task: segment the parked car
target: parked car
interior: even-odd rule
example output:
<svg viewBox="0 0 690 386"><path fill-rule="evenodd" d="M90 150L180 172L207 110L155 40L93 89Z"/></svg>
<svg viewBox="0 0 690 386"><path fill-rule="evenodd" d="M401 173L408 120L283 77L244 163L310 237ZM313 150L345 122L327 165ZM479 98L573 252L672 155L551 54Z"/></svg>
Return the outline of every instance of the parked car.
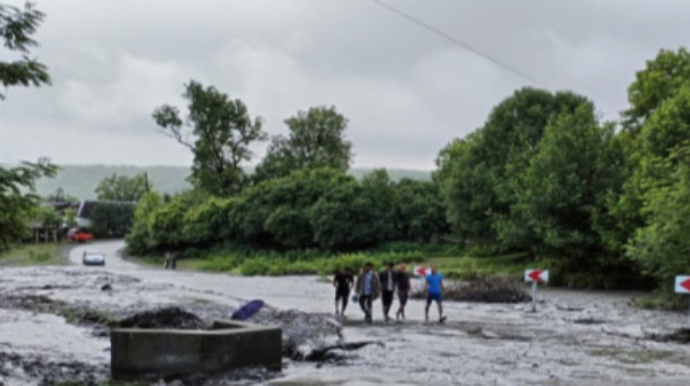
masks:
<svg viewBox="0 0 690 386"><path fill-rule="evenodd" d="M100 251L88 250L83 253L82 261L85 266L95 265L96 266L105 266L106 254Z"/></svg>
<svg viewBox="0 0 690 386"><path fill-rule="evenodd" d="M70 242L80 243L85 242L90 242L94 237L92 233L86 232L81 230L77 228L74 228L69 230L67 235Z"/></svg>

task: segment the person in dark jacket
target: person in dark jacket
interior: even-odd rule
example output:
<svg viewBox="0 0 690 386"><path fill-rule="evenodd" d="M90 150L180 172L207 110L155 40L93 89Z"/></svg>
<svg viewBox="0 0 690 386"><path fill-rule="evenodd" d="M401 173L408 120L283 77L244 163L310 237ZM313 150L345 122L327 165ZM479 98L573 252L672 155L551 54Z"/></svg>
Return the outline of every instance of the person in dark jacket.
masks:
<svg viewBox="0 0 690 386"><path fill-rule="evenodd" d="M404 263L400 263L396 278L396 284L397 292L399 303L399 307L396 313L396 320L402 319L405 320L405 307L411 291L411 286L410 277L406 270L406 266Z"/></svg>
<svg viewBox="0 0 690 386"><path fill-rule="evenodd" d="M336 316L340 316L344 317L345 311L347 307L351 289L354 287L354 277L349 268L342 268L335 276L333 280L333 284L336 289L335 296L335 308ZM342 303L342 309L338 308Z"/></svg>
<svg viewBox="0 0 690 386"><path fill-rule="evenodd" d="M365 314L365 322L372 323L372 302L377 299L380 293L381 287L378 275L372 269L374 264L367 262L364 267L363 271L358 275L355 286L355 290L358 296L359 303L362 310Z"/></svg>
<svg viewBox="0 0 690 386"><path fill-rule="evenodd" d="M394 265L392 262L388 262L384 271L380 272L379 276L379 280L381 284L382 303L383 309L383 313L385 321L390 321L389 313L393 300L396 284L396 278L397 274L394 271Z"/></svg>

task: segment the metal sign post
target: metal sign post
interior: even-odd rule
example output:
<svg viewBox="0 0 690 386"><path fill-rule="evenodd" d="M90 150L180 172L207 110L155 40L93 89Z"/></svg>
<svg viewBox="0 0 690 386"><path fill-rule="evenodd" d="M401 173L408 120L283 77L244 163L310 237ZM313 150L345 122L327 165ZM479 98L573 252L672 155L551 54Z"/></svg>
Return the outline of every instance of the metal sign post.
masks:
<svg viewBox="0 0 690 386"><path fill-rule="evenodd" d="M525 271L525 281L532 283L531 295L532 299L532 312L536 312L537 297L538 287L538 283L544 283L548 282L549 274L548 270L531 269Z"/></svg>
<svg viewBox="0 0 690 386"><path fill-rule="evenodd" d="M536 281L533 281L532 284L531 292L532 300L532 312L536 312L536 307L537 295L538 285Z"/></svg>
<svg viewBox="0 0 690 386"><path fill-rule="evenodd" d="M680 275L675 277L675 292L679 294L690 294L690 276ZM690 326L690 297L689 299L689 304L688 323L689 328Z"/></svg>

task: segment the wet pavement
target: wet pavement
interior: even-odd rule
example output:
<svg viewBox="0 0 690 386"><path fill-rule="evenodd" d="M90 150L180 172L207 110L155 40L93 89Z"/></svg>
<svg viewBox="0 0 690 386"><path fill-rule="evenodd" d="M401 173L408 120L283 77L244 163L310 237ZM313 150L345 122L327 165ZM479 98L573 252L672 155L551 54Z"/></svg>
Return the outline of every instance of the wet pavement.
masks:
<svg viewBox="0 0 690 386"><path fill-rule="evenodd" d="M300 362L286 359L286 367L280 377L265 382L275 385L591 385L681 385L690 380L690 346L647 339L648 334L671 332L687 323L687 314L636 310L628 305L635 294L625 293L546 290L540 292L541 297L537 312L533 313L529 304L446 303L447 323L423 323L423 302L412 300L407 307L408 322L381 322L380 302L375 302L374 325L364 325L358 306L349 305L341 335L348 341L380 341L384 345L370 345L354 351L339 351L339 359L323 362ZM300 344L323 344L312 340L334 341L340 338L325 324L310 329L308 324L325 320L322 315L313 322L309 314L281 312L293 309L322 314L333 312L333 288L313 277L251 278L146 268L120 259L115 254L123 243L109 242L74 248L69 257L76 264L70 267L4 268L0 271L0 362L0 382L6 385L41 384L40 376L32 373L31 363L46 363L79 379L107 377L110 356L107 334L98 336L87 323L97 315L118 319L155 307L177 306L206 319L227 319L238 306L251 299L263 299L274 311L259 318L263 324L292 318L287 329L290 334L299 334L300 329L310 330L309 337ZM83 248L100 249L108 254L107 267L80 267ZM31 306L17 304L16 297L48 298L58 304L33 313ZM89 318L74 310L89 309Z"/></svg>

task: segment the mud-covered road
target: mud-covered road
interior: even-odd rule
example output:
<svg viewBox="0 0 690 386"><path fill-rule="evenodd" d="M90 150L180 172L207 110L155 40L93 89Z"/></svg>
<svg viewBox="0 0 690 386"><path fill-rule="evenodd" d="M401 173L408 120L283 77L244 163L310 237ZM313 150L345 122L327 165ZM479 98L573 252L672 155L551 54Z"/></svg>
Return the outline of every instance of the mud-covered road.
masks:
<svg viewBox="0 0 690 386"><path fill-rule="evenodd" d="M261 382L277 385L449 385L682 385L690 378L690 346L646 339L648 333L669 332L686 324L687 315L636 310L628 305L634 294L549 290L540 292L544 300L537 313L531 313L528 305L446 303L448 319L445 325L423 323L423 304L417 300L409 302L407 323L381 323L380 304L375 304L375 323L370 326L361 323L361 314L355 305L349 306L343 332L346 341L379 340L384 346L372 345L356 351L343 352L340 360L324 362L299 362L286 358L286 369L278 377ZM75 248L69 256L75 266L44 268L3 268L0 272L0 382L6 385L50 384L56 379L79 379L96 382L107 377L110 355L107 334L94 320L120 318L145 310L165 306L178 306L207 320L228 318L235 308L250 299L263 299L275 310L261 321L282 320L278 310L296 309L312 313L333 313L333 287L313 277L249 278L145 268L117 258L116 253L123 243L111 242L87 246L107 252L108 259L106 268L80 266L83 247ZM333 338L292 320L287 333L299 335L299 328L308 330L309 338ZM244 377L245 383L256 383L260 380ZM226 379L217 384L234 384Z"/></svg>

